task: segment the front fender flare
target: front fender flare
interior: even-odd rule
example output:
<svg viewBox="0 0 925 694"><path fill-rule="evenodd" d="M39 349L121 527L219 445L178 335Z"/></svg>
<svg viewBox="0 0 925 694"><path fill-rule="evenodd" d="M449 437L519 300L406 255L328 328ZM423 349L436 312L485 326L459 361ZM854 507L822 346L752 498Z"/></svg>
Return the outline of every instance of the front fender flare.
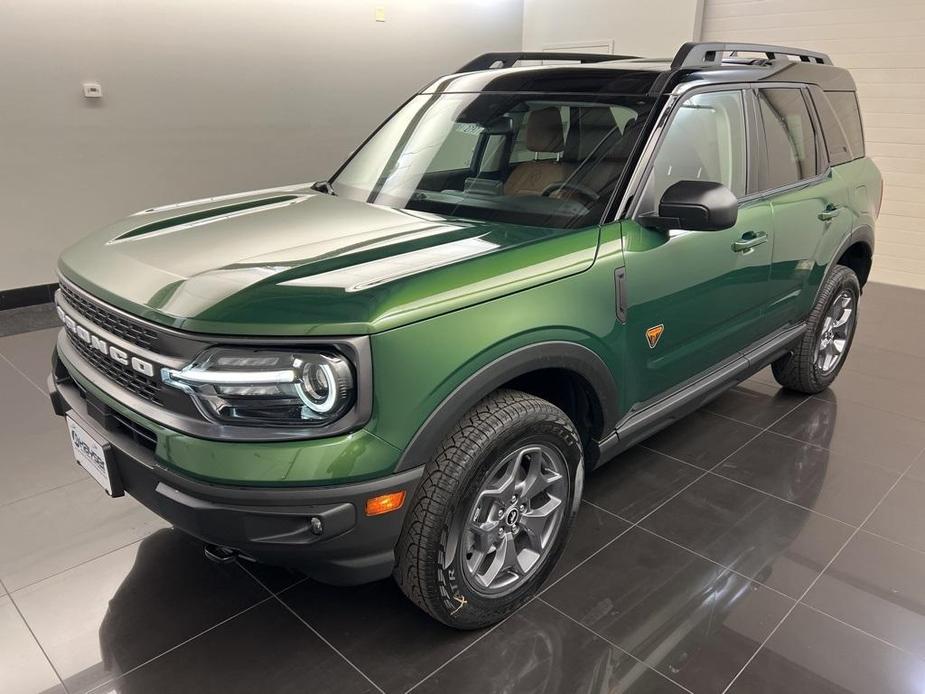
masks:
<svg viewBox="0 0 925 694"><path fill-rule="evenodd" d="M605 434L613 430L616 424L618 409L618 392L611 371L597 353L579 344L565 341L549 341L521 347L482 367L451 392L430 415L414 436L402 454L395 471L400 472L426 463L462 416L485 396L512 379L530 372L542 369L559 368L573 372L584 379L594 392L601 409L602 429Z"/></svg>

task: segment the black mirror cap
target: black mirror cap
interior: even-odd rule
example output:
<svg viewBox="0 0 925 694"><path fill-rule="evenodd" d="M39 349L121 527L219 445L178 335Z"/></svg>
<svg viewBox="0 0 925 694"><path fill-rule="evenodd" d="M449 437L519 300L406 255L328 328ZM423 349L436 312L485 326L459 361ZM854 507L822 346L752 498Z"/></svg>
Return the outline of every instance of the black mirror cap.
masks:
<svg viewBox="0 0 925 694"><path fill-rule="evenodd" d="M738 200L729 188L718 182L695 180L687 180L674 183L666 189L660 201L658 217L649 216L641 221L645 224L665 229L673 228L697 231L716 231L731 228L736 224L738 213Z"/></svg>

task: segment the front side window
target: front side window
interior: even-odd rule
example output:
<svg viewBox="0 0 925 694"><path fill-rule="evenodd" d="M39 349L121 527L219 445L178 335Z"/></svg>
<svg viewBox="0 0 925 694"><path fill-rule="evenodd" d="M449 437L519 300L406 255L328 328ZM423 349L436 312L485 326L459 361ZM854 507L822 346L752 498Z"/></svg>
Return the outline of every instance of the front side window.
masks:
<svg viewBox="0 0 925 694"><path fill-rule="evenodd" d="M802 91L797 88L769 88L758 90L759 109L767 143L767 158L762 189L771 190L816 176L818 166L815 134L811 118Z"/></svg>
<svg viewBox="0 0 925 694"><path fill-rule="evenodd" d="M642 195L639 210L643 214L657 213L658 204L665 190L674 183L686 180L696 180L716 182L725 185L738 197L744 197L746 188L747 154L745 113L742 91L697 93L681 103L667 129L653 163L651 173Z"/></svg>
<svg viewBox="0 0 925 694"><path fill-rule="evenodd" d="M640 136L654 100L636 96L543 95L510 93L446 93L417 95L397 112L348 162L330 182L335 195L395 208L421 211L456 217L563 228L589 226L598 222Z"/></svg>

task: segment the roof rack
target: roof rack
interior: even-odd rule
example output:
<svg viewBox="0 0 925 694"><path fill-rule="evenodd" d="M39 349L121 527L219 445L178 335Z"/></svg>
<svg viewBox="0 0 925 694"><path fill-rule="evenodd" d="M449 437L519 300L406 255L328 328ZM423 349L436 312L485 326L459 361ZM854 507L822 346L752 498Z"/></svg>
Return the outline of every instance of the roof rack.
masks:
<svg viewBox="0 0 925 694"><path fill-rule="evenodd" d="M832 65L832 61L827 54L801 49L772 45L741 43L709 43L687 42L680 47L671 64L671 68L716 66L722 64L724 54L741 52L762 53L770 60L774 60L779 56L791 56L798 57L800 61L817 64Z"/></svg>
<svg viewBox="0 0 925 694"><path fill-rule="evenodd" d="M462 73L490 69L497 63L501 63L499 68L505 68L513 66L516 62L524 60L545 60L572 61L582 63L593 63L636 58L637 56L583 53L557 52L492 52L481 55L462 66L455 72Z"/></svg>

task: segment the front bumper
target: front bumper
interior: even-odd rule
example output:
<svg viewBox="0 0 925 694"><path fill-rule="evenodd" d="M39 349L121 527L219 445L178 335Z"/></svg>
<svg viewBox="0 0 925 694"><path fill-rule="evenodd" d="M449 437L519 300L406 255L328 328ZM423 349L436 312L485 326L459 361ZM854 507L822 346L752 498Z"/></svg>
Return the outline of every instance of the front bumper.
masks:
<svg viewBox="0 0 925 694"><path fill-rule="evenodd" d="M111 445L111 459L125 491L172 525L208 543L229 547L253 559L271 564L295 567L321 581L338 584L358 584L389 577L395 562L394 549L401 531L403 519L423 471L422 467L364 482L310 487L235 486L202 481L178 473L161 463L155 453L156 441L152 441L142 426L112 408L76 381L56 356L54 370L47 382L55 414L72 417L95 437ZM375 517L365 516L365 503L368 498L395 491L406 491L406 502L400 510ZM320 534L313 528L313 518L322 521Z"/></svg>

